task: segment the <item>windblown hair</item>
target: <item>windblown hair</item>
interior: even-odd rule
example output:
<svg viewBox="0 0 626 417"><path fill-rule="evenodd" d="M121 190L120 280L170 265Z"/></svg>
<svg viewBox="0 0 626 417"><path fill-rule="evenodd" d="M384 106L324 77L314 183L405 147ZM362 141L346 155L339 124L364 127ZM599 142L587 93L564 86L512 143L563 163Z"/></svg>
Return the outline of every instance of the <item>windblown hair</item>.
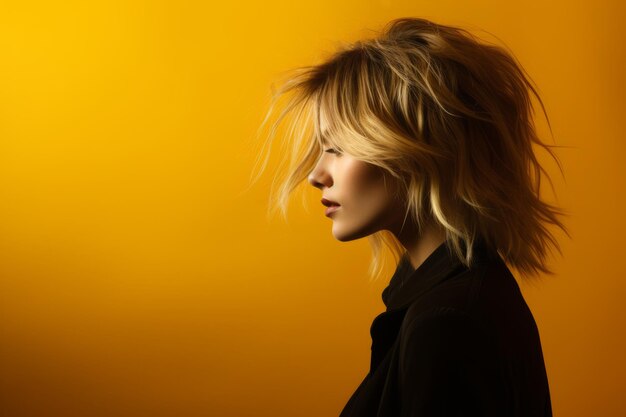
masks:
<svg viewBox="0 0 626 417"><path fill-rule="evenodd" d="M466 266L472 266L472 245L479 237L526 279L538 277L539 272L554 274L546 265L548 244L562 252L548 226L557 226L570 236L559 217L566 212L540 199L541 174L551 179L534 154L533 144L542 147L555 159L562 173L562 168L550 145L544 144L537 135L531 93L536 97L550 126L544 105L532 82L514 56L503 47L483 42L464 29L438 24L419 18L400 18L388 23L378 37L342 46L321 64L296 68L273 94L271 104L260 129L265 126L279 100L288 96L288 101L272 126L265 144L272 142L280 125L286 118L290 123L282 137L288 148L289 161L285 158L270 192L271 210L279 208L285 217L288 199L314 168L322 152L322 140L355 158L377 166L401 183L407 214L419 228L432 219L446 230L446 238L456 255ZM373 255L369 271L372 280L382 271L382 250L386 245L397 260L406 251L391 232L384 230L368 236ZM320 131L320 117L327 121L327 131ZM278 192L273 188L278 180ZM265 169L267 157L260 171Z"/></svg>

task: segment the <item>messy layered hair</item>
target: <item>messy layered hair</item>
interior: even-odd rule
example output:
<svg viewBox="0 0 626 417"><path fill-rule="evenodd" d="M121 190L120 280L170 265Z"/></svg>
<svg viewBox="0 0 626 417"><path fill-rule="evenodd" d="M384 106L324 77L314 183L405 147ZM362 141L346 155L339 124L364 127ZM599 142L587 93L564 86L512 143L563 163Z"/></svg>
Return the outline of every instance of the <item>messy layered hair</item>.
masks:
<svg viewBox="0 0 626 417"><path fill-rule="evenodd" d="M549 245L562 252L550 228L555 225L569 235L560 218L565 211L540 199L541 178L548 175L537 159L532 145L545 149L563 170L550 145L543 143L535 130L533 96L537 99L550 126L544 105L531 80L514 56L503 47L482 41L465 29L439 24L421 18L402 18L389 22L377 38L344 44L321 64L296 68L274 89L269 109L258 132L267 126L279 101L287 100L272 124L263 149L279 136L287 149L270 192L270 211L280 210L285 217L289 196L306 180L322 153L322 142L358 159L382 168L384 174L396 178L403 191L406 214L419 228L432 219L445 229L446 238L454 253L466 265L471 267L473 242L480 238L526 279L538 277L540 273L554 274L546 265ZM383 230L368 236L373 256L369 271L371 280L378 276L382 270L384 246L390 249L397 262L406 251L391 232ZM322 117L328 130L319 130ZM259 172L266 168L269 152Z"/></svg>

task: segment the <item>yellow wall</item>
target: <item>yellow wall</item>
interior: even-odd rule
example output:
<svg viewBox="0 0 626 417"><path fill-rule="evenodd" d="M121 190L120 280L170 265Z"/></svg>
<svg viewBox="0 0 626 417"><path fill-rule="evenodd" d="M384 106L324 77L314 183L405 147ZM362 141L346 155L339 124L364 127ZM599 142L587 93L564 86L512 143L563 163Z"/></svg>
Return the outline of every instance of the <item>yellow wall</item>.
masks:
<svg viewBox="0 0 626 417"><path fill-rule="evenodd" d="M209 4L201 1L108 1L14 2L1 6L0 22L0 414L8 416L336 416L368 370L371 320L384 308L379 296L386 283L367 284L368 242L335 242L315 191L309 192L309 212L296 201L288 223L264 217L269 177L244 194L253 159L248 143L265 112L270 81L287 68L312 63L339 42L355 39L399 16L422 16L443 23L486 29L508 44L537 83L548 110L557 144L570 147L558 151L565 170L565 181L552 161L542 156L554 180L559 204L570 210L571 242L560 233L564 256L551 263L557 274L538 287L522 286L540 328L555 416L614 416L623 410L623 376L626 372L624 241L625 184L623 131L625 86L624 9L618 2L528 1L315 1L299 5L291 1Z"/></svg>

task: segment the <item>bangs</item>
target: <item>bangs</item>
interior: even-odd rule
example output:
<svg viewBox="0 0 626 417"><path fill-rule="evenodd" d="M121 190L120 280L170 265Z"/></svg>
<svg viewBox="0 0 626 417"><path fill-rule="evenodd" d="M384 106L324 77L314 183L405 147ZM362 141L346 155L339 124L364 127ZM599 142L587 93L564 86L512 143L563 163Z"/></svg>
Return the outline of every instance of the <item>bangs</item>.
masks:
<svg viewBox="0 0 626 417"><path fill-rule="evenodd" d="M315 134L317 143L322 147L332 147L342 151L347 147L350 138L361 136L355 126L362 125L357 116L358 112L357 107L356 93L349 88L352 86L336 81L342 79L341 75L335 72L328 75L329 76L317 95L315 109ZM352 107L352 111L347 110Z"/></svg>
<svg viewBox="0 0 626 417"><path fill-rule="evenodd" d="M321 93L318 97L315 109L316 122L315 125L315 138L318 144L321 148L332 147L336 147L341 148L341 141L342 133L345 129L344 125L337 116L336 112L329 111L328 109L337 107L334 103L330 103L332 99L328 93L325 94Z"/></svg>

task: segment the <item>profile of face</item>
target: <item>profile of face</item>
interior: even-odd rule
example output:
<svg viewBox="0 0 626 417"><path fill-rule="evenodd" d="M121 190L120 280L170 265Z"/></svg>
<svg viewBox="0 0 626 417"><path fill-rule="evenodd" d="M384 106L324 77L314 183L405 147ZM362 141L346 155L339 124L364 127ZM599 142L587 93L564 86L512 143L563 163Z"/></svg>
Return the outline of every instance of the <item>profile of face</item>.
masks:
<svg viewBox="0 0 626 417"><path fill-rule="evenodd" d="M321 197L338 206L328 209L322 205L321 208L330 212L326 215L333 220L332 230L333 236L339 241L348 241L367 236L381 230L397 231L404 217L404 208L395 192L397 185L394 178L389 175L385 176L383 169L377 166L357 159L346 153L339 153L334 149L325 149L315 166L308 176L309 183L323 192Z"/></svg>

